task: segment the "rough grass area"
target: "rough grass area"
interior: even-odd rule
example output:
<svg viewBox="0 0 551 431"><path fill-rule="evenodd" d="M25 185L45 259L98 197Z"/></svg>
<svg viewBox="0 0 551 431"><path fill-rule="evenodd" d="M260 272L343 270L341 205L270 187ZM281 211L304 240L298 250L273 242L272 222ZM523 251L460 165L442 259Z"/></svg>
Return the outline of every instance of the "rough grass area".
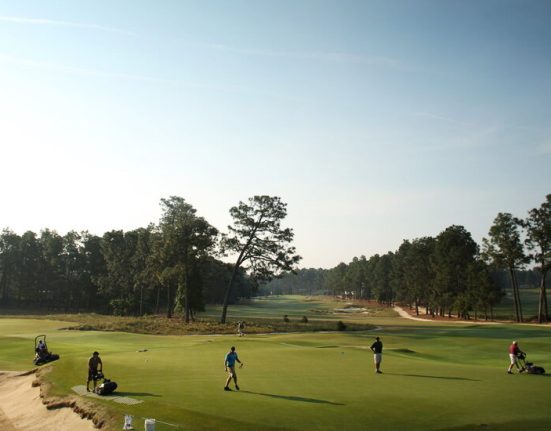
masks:
<svg viewBox="0 0 551 431"><path fill-rule="evenodd" d="M256 334L290 332L313 332L342 330L339 320L345 321L347 331L373 330L374 326L369 320L358 318L358 313L350 313L346 316L336 310L346 307L349 303L326 297L311 297L281 296L279 297L266 297L243 301L238 305L230 306L227 323L219 324L220 306L208 306L206 312L200 313L194 321L186 324L180 315L168 318L164 315L150 315L139 317L102 315L91 313L65 314L46 314L36 315L17 313L1 317L10 317L52 320L72 322L64 329L86 331L115 331L144 334L167 335L230 334L237 333L237 321L245 321L245 334ZM390 309L366 302L360 307L368 307L361 317L372 316L395 316L394 312Z"/></svg>
<svg viewBox="0 0 551 431"><path fill-rule="evenodd" d="M225 324L207 320L197 320L187 324L180 318L168 318L161 316L129 317L102 316L91 314L81 314L79 315L66 315L52 316L48 318L78 323L75 326L67 326L66 330L97 331L116 331L134 333L164 335L218 334L236 334L237 321L230 321ZM245 334L256 334L280 332L302 332L333 331L338 330L338 322L310 319L307 323L299 320L292 320L288 322L272 319L247 318L246 321ZM372 329L373 325L366 323L350 323L346 325L348 331L367 330Z"/></svg>

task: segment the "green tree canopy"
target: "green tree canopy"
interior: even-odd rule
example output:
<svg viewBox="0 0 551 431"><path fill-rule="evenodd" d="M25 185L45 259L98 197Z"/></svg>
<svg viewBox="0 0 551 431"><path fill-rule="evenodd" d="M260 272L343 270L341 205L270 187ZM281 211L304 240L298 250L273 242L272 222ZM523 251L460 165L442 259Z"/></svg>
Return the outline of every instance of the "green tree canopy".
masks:
<svg viewBox="0 0 551 431"><path fill-rule="evenodd" d="M244 267L257 282L266 282L280 275L286 271L292 271L301 258L290 244L294 236L292 229L281 227L281 223L287 214L286 204L278 197L262 195L249 198L248 203L240 202L238 206L230 208L230 214L233 220L233 225L228 227L229 233L224 235L221 244L222 253L230 253L237 256L234 265L232 274L225 293L221 318L221 322L225 324L228 304L234 281L238 273L239 268Z"/></svg>

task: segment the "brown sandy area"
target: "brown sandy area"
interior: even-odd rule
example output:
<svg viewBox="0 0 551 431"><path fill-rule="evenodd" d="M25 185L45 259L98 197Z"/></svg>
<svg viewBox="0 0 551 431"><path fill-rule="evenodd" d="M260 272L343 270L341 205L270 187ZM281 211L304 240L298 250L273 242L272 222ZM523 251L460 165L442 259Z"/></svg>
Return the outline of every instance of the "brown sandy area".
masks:
<svg viewBox="0 0 551 431"><path fill-rule="evenodd" d="M400 317L416 321L431 322L442 323L442 322L474 325L475 324L490 324L492 325L501 324L501 322L492 321L470 320L450 319L446 317L444 318L425 318L415 317L403 308L399 306L393 306L394 310L400 315Z"/></svg>
<svg viewBox="0 0 551 431"><path fill-rule="evenodd" d="M0 372L0 430L5 431L78 431L97 430L92 421L87 419L83 419L69 407L63 407L48 409L42 402L40 386L35 384L36 377L35 373L7 372Z"/></svg>

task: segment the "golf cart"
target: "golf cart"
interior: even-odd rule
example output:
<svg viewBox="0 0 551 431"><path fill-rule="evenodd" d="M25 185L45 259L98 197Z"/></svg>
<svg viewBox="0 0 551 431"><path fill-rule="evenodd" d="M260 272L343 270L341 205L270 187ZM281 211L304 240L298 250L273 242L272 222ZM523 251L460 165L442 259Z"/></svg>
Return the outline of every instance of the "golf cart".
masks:
<svg viewBox="0 0 551 431"><path fill-rule="evenodd" d="M35 337L34 344L35 357L33 361L33 365L42 365L59 359L59 355L50 352L47 347L46 340L46 335L40 335Z"/></svg>

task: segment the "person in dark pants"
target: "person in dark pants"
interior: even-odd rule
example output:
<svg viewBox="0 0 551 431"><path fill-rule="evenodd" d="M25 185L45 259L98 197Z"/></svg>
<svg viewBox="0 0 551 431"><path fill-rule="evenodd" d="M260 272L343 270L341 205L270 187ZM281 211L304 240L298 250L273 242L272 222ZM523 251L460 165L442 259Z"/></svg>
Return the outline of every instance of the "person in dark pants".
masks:
<svg viewBox="0 0 551 431"><path fill-rule="evenodd" d="M97 351L95 351L89 359L88 364L88 374L87 387L87 391L90 392L89 385L92 380L93 382L93 390L95 390L98 378L98 373L102 373L102 361Z"/></svg>
<svg viewBox="0 0 551 431"><path fill-rule="evenodd" d="M374 360L376 371L376 373L383 373L380 369L380 365L382 360L382 357L383 343L381 342L379 337L376 337L376 341L372 344L370 348L374 353Z"/></svg>

